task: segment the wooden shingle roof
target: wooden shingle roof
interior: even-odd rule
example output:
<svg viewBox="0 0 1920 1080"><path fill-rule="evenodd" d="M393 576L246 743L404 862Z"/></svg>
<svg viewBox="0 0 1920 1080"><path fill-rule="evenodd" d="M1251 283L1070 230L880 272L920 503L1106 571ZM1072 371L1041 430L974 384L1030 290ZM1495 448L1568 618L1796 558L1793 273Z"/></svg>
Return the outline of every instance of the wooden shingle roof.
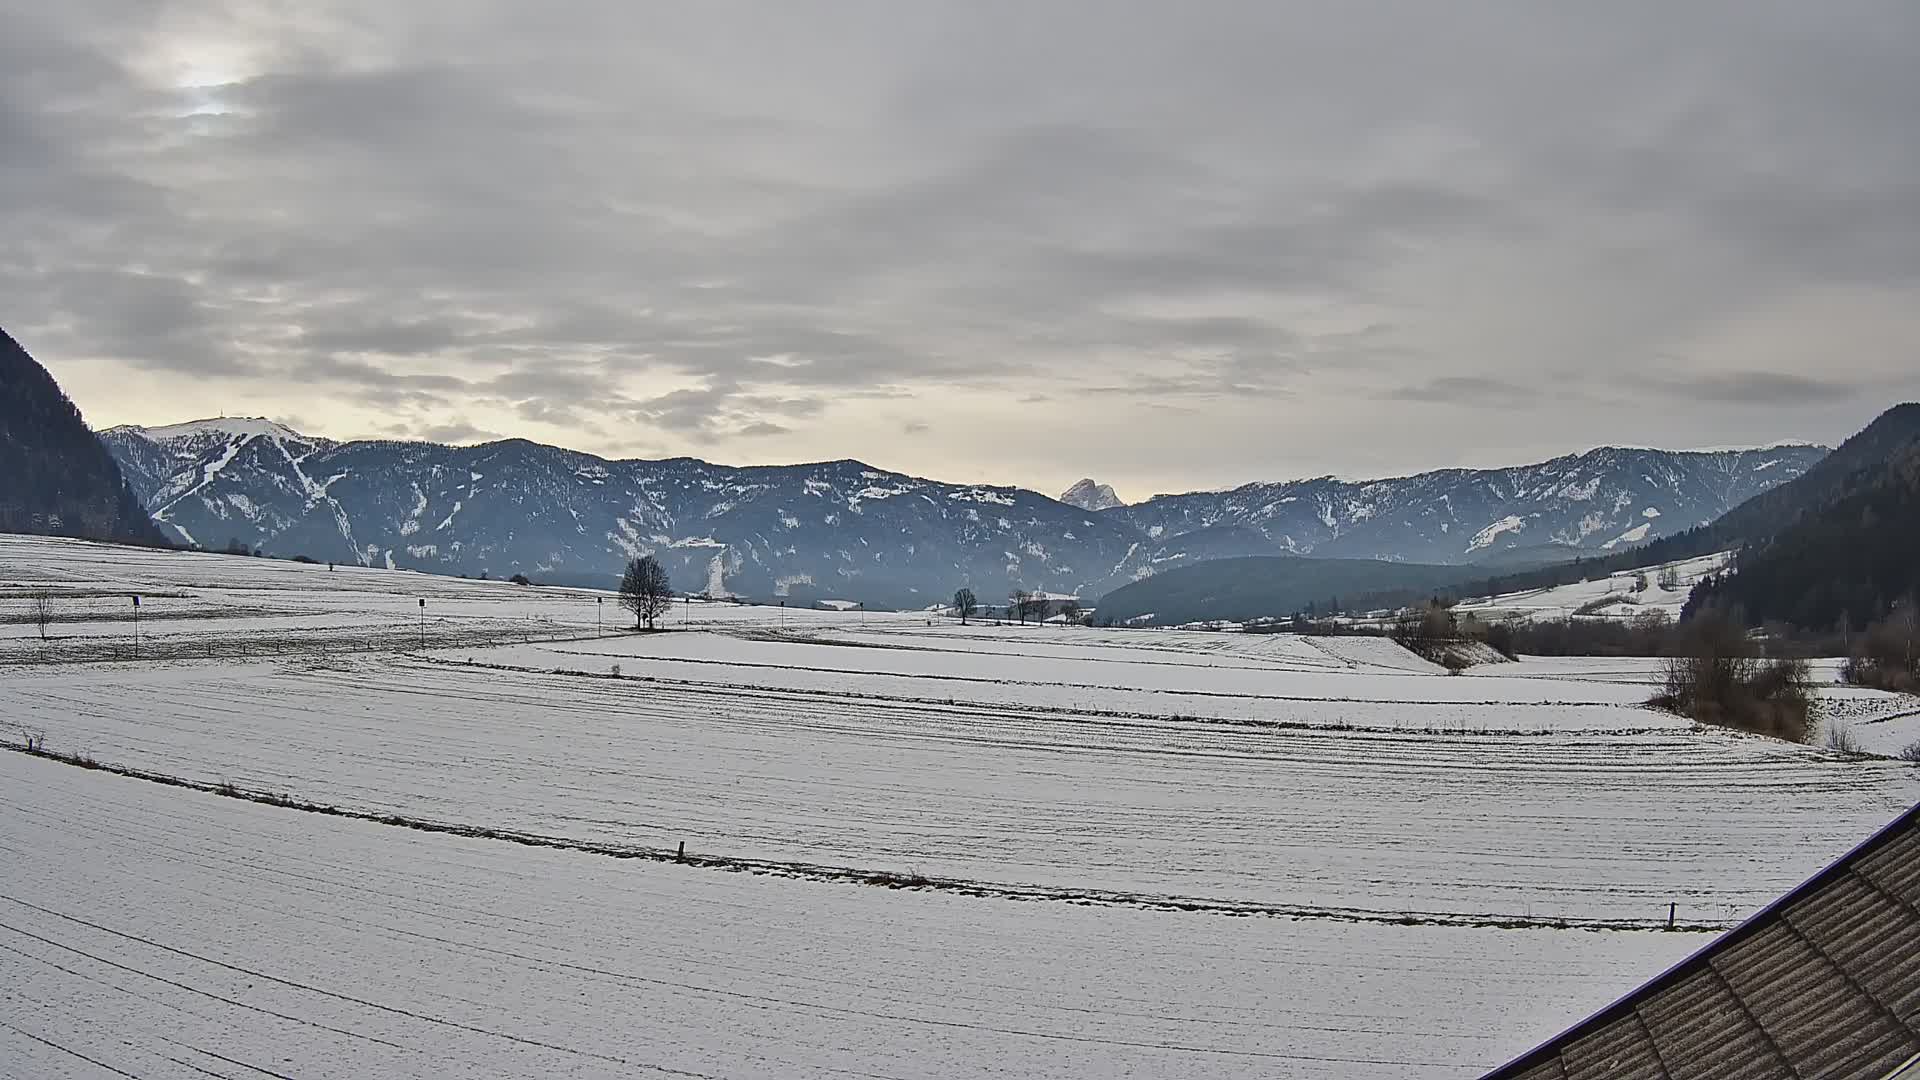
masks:
<svg viewBox="0 0 1920 1080"><path fill-rule="evenodd" d="M1533 1051L1487 1075L1486 1080L1887 1080L1898 1075L1904 1080L1920 1058L1920 812L1919 805L1807 882L1630 995Z"/></svg>

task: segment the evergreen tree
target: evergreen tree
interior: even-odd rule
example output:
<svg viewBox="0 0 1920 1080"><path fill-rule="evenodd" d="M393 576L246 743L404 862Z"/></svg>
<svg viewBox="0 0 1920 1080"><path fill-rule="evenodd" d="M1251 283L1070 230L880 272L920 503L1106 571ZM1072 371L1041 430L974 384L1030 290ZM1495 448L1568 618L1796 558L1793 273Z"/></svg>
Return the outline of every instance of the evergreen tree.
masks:
<svg viewBox="0 0 1920 1080"><path fill-rule="evenodd" d="M126 484L118 466L49 373L12 338L0 330L0 531L77 537L155 545L166 543Z"/></svg>

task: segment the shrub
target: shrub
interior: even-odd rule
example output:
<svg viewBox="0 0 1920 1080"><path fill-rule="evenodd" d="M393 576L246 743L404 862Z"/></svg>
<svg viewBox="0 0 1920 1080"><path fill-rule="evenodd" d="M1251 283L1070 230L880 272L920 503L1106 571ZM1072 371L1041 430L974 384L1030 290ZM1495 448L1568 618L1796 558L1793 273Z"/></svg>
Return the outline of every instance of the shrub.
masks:
<svg viewBox="0 0 1920 1080"><path fill-rule="evenodd" d="M1440 661L1444 645L1457 637L1457 622L1448 607L1436 598L1423 605L1404 610L1396 619L1388 635L1399 645L1429 660Z"/></svg>
<svg viewBox="0 0 1920 1080"><path fill-rule="evenodd" d="M1903 748L1897 755L1901 761L1920 763L1920 739Z"/></svg>
<svg viewBox="0 0 1920 1080"><path fill-rule="evenodd" d="M1508 660L1517 660L1519 632L1515 622L1511 620L1504 620L1487 626L1484 636L1486 644Z"/></svg>
<svg viewBox="0 0 1920 1080"><path fill-rule="evenodd" d="M507 580L516 585L528 586L532 584L531 580L523 573L516 573Z"/></svg>
<svg viewBox="0 0 1920 1080"><path fill-rule="evenodd" d="M1886 619L1871 624L1860 638L1841 670L1841 678L1848 683L1904 693L1920 693L1920 620L1911 601L1897 606Z"/></svg>
<svg viewBox="0 0 1920 1080"><path fill-rule="evenodd" d="M1716 611L1706 611L1679 627L1674 655L1666 663L1664 691L1649 703L1700 722L1803 743L1813 734L1813 686L1807 661L1796 658L1759 659L1739 620Z"/></svg>
<svg viewBox="0 0 1920 1080"><path fill-rule="evenodd" d="M1593 615L1609 607L1619 604L1632 605L1638 602L1629 596L1611 593L1605 596L1595 598L1579 605L1574 611L1574 615Z"/></svg>
<svg viewBox="0 0 1920 1080"><path fill-rule="evenodd" d="M1851 727L1831 723L1826 727L1825 744L1828 749L1850 754L1858 754L1862 752L1861 746Z"/></svg>
<svg viewBox="0 0 1920 1080"><path fill-rule="evenodd" d="M1442 655L1440 663L1451 675L1457 675L1472 666L1472 662L1462 653L1456 650L1448 649Z"/></svg>

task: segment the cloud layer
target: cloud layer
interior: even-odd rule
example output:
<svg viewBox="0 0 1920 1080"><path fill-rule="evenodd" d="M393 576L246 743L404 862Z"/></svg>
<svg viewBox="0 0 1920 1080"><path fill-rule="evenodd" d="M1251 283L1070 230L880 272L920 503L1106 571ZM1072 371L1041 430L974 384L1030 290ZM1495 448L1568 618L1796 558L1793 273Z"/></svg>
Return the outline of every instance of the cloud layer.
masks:
<svg viewBox="0 0 1920 1080"><path fill-rule="evenodd" d="M222 410L296 417L319 433L467 439L516 434L613 455L693 454L734 463L848 456L923 474L1057 489L1083 474L1115 482L1124 495L1331 471L1354 475L1512 461L1610 442L1687 445L1844 436L1896 397L1920 395L1920 8L1908 2L1616 4L1565 12L1536 4L1140 3L523 4L484 0L315 4L97 1L15 11L0 49L0 320L55 370L94 422L165 422Z"/></svg>

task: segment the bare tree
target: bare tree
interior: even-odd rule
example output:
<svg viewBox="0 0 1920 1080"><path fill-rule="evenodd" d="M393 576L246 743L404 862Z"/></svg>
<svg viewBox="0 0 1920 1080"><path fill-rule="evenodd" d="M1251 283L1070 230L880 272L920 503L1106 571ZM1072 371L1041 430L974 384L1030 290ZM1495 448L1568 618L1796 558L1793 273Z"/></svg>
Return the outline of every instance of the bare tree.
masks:
<svg viewBox="0 0 1920 1080"><path fill-rule="evenodd" d="M43 642L47 640L48 628L53 619L53 601L50 593L42 591L33 594L30 607L30 616L38 630L40 638Z"/></svg>
<svg viewBox="0 0 1920 1080"><path fill-rule="evenodd" d="M1026 598L1023 619L1030 618L1037 623L1043 623L1047 619L1050 602L1049 595L1043 592L1028 593Z"/></svg>
<svg viewBox="0 0 1920 1080"><path fill-rule="evenodd" d="M657 559L651 554L640 558L630 560L620 585L620 606L636 614L636 629L643 625L651 631L657 618L669 609L673 596L668 575Z"/></svg>
<svg viewBox="0 0 1920 1080"><path fill-rule="evenodd" d="M1009 595L1009 614L1018 618L1021 623L1025 623L1031 602L1031 595L1025 589L1015 589Z"/></svg>
<svg viewBox="0 0 1920 1080"><path fill-rule="evenodd" d="M978 611L978 605L976 597L970 588L963 587L956 591L953 597L953 607L962 620L963 626Z"/></svg>

